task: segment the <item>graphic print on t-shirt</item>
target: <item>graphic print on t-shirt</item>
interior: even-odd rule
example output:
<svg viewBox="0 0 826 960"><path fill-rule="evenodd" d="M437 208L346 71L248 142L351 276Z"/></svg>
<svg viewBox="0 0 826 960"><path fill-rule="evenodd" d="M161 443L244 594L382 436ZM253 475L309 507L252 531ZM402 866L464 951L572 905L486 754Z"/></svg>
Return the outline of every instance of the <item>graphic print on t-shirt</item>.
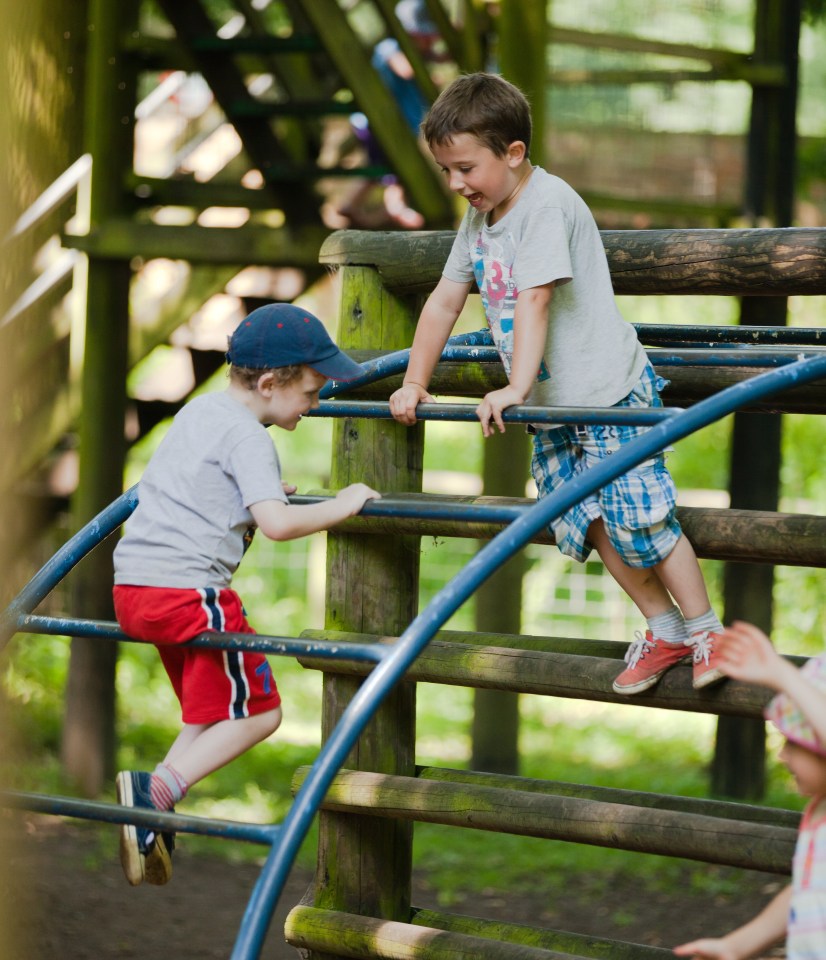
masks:
<svg viewBox="0 0 826 960"><path fill-rule="evenodd" d="M473 269L489 328L507 375L511 373L514 345L514 316L518 290L513 275L513 256L515 245L510 234L503 238L492 238L486 240L481 230L476 239ZM549 379L550 373L543 358L540 365L537 382Z"/></svg>

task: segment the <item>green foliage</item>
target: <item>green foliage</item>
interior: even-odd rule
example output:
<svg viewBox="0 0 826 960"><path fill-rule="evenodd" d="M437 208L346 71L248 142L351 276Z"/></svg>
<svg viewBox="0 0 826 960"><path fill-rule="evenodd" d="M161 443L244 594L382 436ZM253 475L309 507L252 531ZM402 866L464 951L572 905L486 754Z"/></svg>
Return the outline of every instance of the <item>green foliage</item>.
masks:
<svg viewBox="0 0 826 960"><path fill-rule="evenodd" d="M823 18L826 13L826 0L803 0L803 15L806 22L814 24Z"/></svg>

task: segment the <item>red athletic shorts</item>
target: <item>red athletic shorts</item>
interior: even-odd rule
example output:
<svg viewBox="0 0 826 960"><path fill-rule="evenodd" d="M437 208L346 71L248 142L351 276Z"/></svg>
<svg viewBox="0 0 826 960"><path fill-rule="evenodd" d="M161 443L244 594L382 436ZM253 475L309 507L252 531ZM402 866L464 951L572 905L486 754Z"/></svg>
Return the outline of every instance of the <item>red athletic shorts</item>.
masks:
<svg viewBox="0 0 826 960"><path fill-rule="evenodd" d="M132 638L155 643L180 703L184 723L193 724L211 723L227 719L238 719L272 710L280 705L280 697L269 665L264 655L256 652L244 652L177 646L206 631L256 633L248 624L239 595L230 589L185 589L124 585L116 585L113 592L116 617L123 631Z"/></svg>

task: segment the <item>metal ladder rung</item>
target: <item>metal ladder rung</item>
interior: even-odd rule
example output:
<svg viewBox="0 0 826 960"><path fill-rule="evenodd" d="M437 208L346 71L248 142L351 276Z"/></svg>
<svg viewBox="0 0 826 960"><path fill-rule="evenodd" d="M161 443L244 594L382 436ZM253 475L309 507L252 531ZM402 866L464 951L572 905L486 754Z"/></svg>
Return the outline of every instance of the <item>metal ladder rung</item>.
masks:
<svg viewBox="0 0 826 960"><path fill-rule="evenodd" d="M241 651L252 651L281 656L309 656L334 660L350 660L380 663L392 649L392 643L356 643L289 637L281 637L258 634L204 632L184 645L199 648L211 648ZM17 628L20 632L134 642L142 642L123 633L118 624L112 621L100 621L63 617L53 617L34 615L23 615L18 619Z"/></svg>
<svg viewBox="0 0 826 960"><path fill-rule="evenodd" d="M176 813L130 807L104 802L18 791L1 791L0 804L6 807L28 810L33 812L120 824L132 824L163 830L238 840L270 846L276 842L281 831L281 824L258 824L191 816Z"/></svg>

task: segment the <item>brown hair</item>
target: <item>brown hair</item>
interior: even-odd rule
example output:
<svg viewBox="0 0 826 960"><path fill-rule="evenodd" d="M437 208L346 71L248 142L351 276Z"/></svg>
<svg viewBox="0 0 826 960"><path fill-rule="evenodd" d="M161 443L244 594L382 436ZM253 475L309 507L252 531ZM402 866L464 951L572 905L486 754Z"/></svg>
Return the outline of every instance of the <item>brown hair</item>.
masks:
<svg viewBox="0 0 826 960"><path fill-rule="evenodd" d="M268 373L272 373L278 386L285 386L301 377L306 365L302 364L296 364L274 368L253 368L230 365L228 375L232 381L250 390L254 390L261 376Z"/></svg>
<svg viewBox="0 0 826 960"><path fill-rule="evenodd" d="M451 143L456 134L468 133L499 157L504 157L511 142L520 141L525 142L526 154L530 146L532 125L529 102L521 91L499 75L479 72L458 77L438 97L422 125L422 133L429 146Z"/></svg>

